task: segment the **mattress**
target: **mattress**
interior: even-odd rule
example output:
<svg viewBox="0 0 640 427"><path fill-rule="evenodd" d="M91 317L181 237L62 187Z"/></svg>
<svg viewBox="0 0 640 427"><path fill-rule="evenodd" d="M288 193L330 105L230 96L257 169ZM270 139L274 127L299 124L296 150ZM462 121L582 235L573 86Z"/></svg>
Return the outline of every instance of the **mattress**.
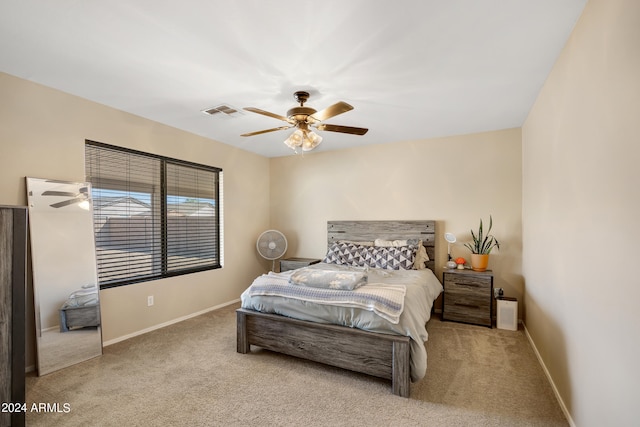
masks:
<svg viewBox="0 0 640 427"><path fill-rule="evenodd" d="M428 338L426 324L429 320L433 303L444 288L430 269L416 270L390 270L367 268L368 281L367 286L374 286L378 284L385 287L393 286L405 288L404 306L397 322L393 322L378 314L374 310L356 306L321 304L297 298L290 298L274 295L253 295L251 286L241 295L242 308L268 313L272 313L308 321L340 325L380 333L401 335L411 337L411 380L415 382L423 378L426 373L427 363L427 355L424 343ZM289 278L296 270L279 273L270 273L255 279L254 284L264 281L265 276L274 275L281 279ZM315 268L340 271L343 267L332 264L321 263L314 265Z"/></svg>

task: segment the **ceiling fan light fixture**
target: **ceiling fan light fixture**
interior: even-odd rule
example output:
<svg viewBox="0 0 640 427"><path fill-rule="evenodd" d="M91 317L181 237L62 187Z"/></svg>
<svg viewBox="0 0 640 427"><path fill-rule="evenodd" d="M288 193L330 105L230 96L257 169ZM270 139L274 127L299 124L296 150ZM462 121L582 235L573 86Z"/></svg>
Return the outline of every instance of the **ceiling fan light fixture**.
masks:
<svg viewBox="0 0 640 427"><path fill-rule="evenodd" d="M302 146L304 137L303 132L299 129L298 129L292 133L284 142L288 147L295 151L297 150L297 148Z"/></svg>
<svg viewBox="0 0 640 427"><path fill-rule="evenodd" d="M314 149L321 143L323 138L319 135L314 132L310 131L306 129L296 129L283 143L296 152L299 147L304 151L310 151Z"/></svg>
<svg viewBox="0 0 640 427"><path fill-rule="evenodd" d="M303 138L302 150L305 151L310 151L314 149L321 143L323 138L319 135L311 131L305 133L305 138Z"/></svg>

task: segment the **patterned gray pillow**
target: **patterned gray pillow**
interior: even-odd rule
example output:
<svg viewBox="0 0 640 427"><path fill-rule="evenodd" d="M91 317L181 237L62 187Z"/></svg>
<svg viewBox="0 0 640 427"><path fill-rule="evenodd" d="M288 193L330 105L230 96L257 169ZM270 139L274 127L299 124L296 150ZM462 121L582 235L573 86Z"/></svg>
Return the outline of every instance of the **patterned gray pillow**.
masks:
<svg viewBox="0 0 640 427"><path fill-rule="evenodd" d="M339 243L333 243L328 249L324 259L321 261L324 263L335 264L339 264L340 259L339 254Z"/></svg>
<svg viewBox="0 0 640 427"><path fill-rule="evenodd" d="M408 270L413 269L417 247L412 245L407 246L397 247L369 247L367 251L362 251L361 255L364 259L364 265L374 268L393 270L398 270L403 269Z"/></svg>
<svg viewBox="0 0 640 427"><path fill-rule="evenodd" d="M359 261L361 257L360 252L364 249L369 247L352 243L344 242L339 242L331 245L328 250L323 262L326 263L341 265L360 266L365 265Z"/></svg>
<svg viewBox="0 0 640 427"><path fill-rule="evenodd" d="M333 264L363 267L367 266L373 268L396 270L403 269L413 269L417 247L413 245L398 247L386 247L366 246L349 243L335 243L331 245L323 262Z"/></svg>

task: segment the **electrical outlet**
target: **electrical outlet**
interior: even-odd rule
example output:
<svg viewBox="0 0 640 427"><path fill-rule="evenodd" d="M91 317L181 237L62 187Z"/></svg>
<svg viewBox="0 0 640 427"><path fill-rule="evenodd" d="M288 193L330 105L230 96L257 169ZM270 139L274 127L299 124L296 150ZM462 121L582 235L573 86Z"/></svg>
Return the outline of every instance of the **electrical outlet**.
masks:
<svg viewBox="0 0 640 427"><path fill-rule="evenodd" d="M151 294L151 296L148 296L147 300L147 304L149 307L154 305L154 298Z"/></svg>
<svg viewBox="0 0 640 427"><path fill-rule="evenodd" d="M494 298L496 298L496 299L502 296L503 294L503 288L494 288Z"/></svg>

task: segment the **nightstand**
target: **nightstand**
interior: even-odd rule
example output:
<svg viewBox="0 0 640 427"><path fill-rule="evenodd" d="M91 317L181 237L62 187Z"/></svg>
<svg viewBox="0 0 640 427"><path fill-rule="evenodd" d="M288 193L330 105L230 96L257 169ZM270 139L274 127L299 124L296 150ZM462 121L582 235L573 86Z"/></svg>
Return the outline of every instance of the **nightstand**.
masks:
<svg viewBox="0 0 640 427"><path fill-rule="evenodd" d="M491 271L479 272L471 270L444 270L443 275L443 283L444 291L443 300L442 319L468 323L492 327L493 307L493 275Z"/></svg>
<svg viewBox="0 0 640 427"><path fill-rule="evenodd" d="M297 269L318 263L322 260L318 259L308 258L299 258L293 257L295 258L289 258L280 260L280 272Z"/></svg>

